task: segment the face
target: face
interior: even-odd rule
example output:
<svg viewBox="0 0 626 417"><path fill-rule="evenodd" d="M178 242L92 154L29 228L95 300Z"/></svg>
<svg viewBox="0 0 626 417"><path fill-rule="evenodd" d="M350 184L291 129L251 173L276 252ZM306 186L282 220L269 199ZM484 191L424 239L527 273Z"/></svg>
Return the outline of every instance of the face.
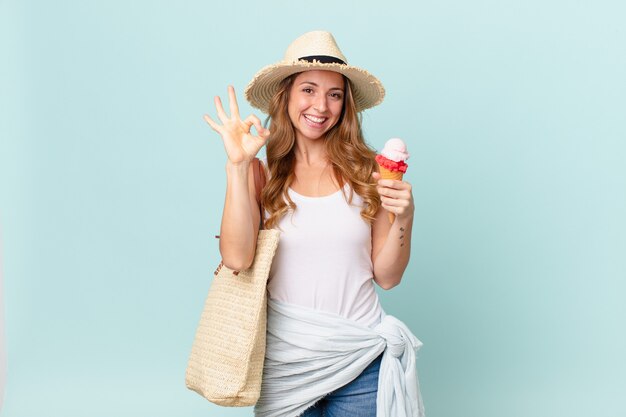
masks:
<svg viewBox="0 0 626 417"><path fill-rule="evenodd" d="M304 72L297 75L291 87L288 106L288 113L295 130L297 138L313 140L321 138L337 123L341 115L345 93L343 75L330 71L313 70Z"/></svg>

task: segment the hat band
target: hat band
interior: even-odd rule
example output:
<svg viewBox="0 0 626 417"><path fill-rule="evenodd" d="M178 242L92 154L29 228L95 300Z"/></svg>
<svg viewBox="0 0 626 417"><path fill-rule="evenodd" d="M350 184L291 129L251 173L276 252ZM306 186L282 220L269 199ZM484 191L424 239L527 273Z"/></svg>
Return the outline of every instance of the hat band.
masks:
<svg viewBox="0 0 626 417"><path fill-rule="evenodd" d="M312 63L315 61L326 64L335 63L341 64L344 65L348 65L344 61L338 58L330 56L320 55L312 55L314 56L310 56L300 57L299 60L304 60L308 62Z"/></svg>

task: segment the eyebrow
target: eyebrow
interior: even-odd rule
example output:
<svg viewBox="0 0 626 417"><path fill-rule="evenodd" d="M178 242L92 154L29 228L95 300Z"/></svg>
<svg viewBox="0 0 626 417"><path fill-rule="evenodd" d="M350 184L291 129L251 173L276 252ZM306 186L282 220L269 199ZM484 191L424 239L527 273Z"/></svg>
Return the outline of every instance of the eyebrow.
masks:
<svg viewBox="0 0 626 417"><path fill-rule="evenodd" d="M309 81L302 81L299 85L305 84L309 84L316 87L319 87L319 85L313 82ZM337 87L332 87L328 90L339 90L343 92L344 90L343 88Z"/></svg>

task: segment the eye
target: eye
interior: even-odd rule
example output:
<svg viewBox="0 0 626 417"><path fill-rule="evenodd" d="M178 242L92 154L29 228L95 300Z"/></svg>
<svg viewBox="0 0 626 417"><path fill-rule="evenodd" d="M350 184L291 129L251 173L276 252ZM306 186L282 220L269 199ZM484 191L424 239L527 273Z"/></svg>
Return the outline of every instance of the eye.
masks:
<svg viewBox="0 0 626 417"><path fill-rule="evenodd" d="M308 94L311 94L313 91L313 89L309 87L306 87L302 89L302 91Z"/></svg>
<svg viewBox="0 0 626 417"><path fill-rule="evenodd" d="M335 92L330 94L331 97L337 100L341 100L343 96L342 97L342 93L338 92Z"/></svg>

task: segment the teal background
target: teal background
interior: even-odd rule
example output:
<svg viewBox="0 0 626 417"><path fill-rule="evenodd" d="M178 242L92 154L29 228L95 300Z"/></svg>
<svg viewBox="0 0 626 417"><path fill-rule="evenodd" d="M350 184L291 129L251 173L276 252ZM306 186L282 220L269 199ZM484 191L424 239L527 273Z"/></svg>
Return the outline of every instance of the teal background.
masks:
<svg viewBox="0 0 626 417"><path fill-rule="evenodd" d="M381 295L384 309L404 320L425 345L419 352L418 369L428 417L626 416L626 335L626 62L625 3L618 1L365 1L267 2L0 0L0 231L2 235L7 376L2 417L251 416L251 409L227 409L214 406L184 387L184 370L199 315L219 255L216 241L225 187L225 158L220 139L202 120L202 113L214 114L212 96L225 93L229 82L237 87L244 116L252 111L240 94L256 70L280 59L290 40L311 29L331 29L350 62L368 69L382 80L388 92L384 104L364 114L366 139L378 149L392 136L404 137L412 154L406 179L413 184L416 210L411 263L400 286Z"/></svg>

